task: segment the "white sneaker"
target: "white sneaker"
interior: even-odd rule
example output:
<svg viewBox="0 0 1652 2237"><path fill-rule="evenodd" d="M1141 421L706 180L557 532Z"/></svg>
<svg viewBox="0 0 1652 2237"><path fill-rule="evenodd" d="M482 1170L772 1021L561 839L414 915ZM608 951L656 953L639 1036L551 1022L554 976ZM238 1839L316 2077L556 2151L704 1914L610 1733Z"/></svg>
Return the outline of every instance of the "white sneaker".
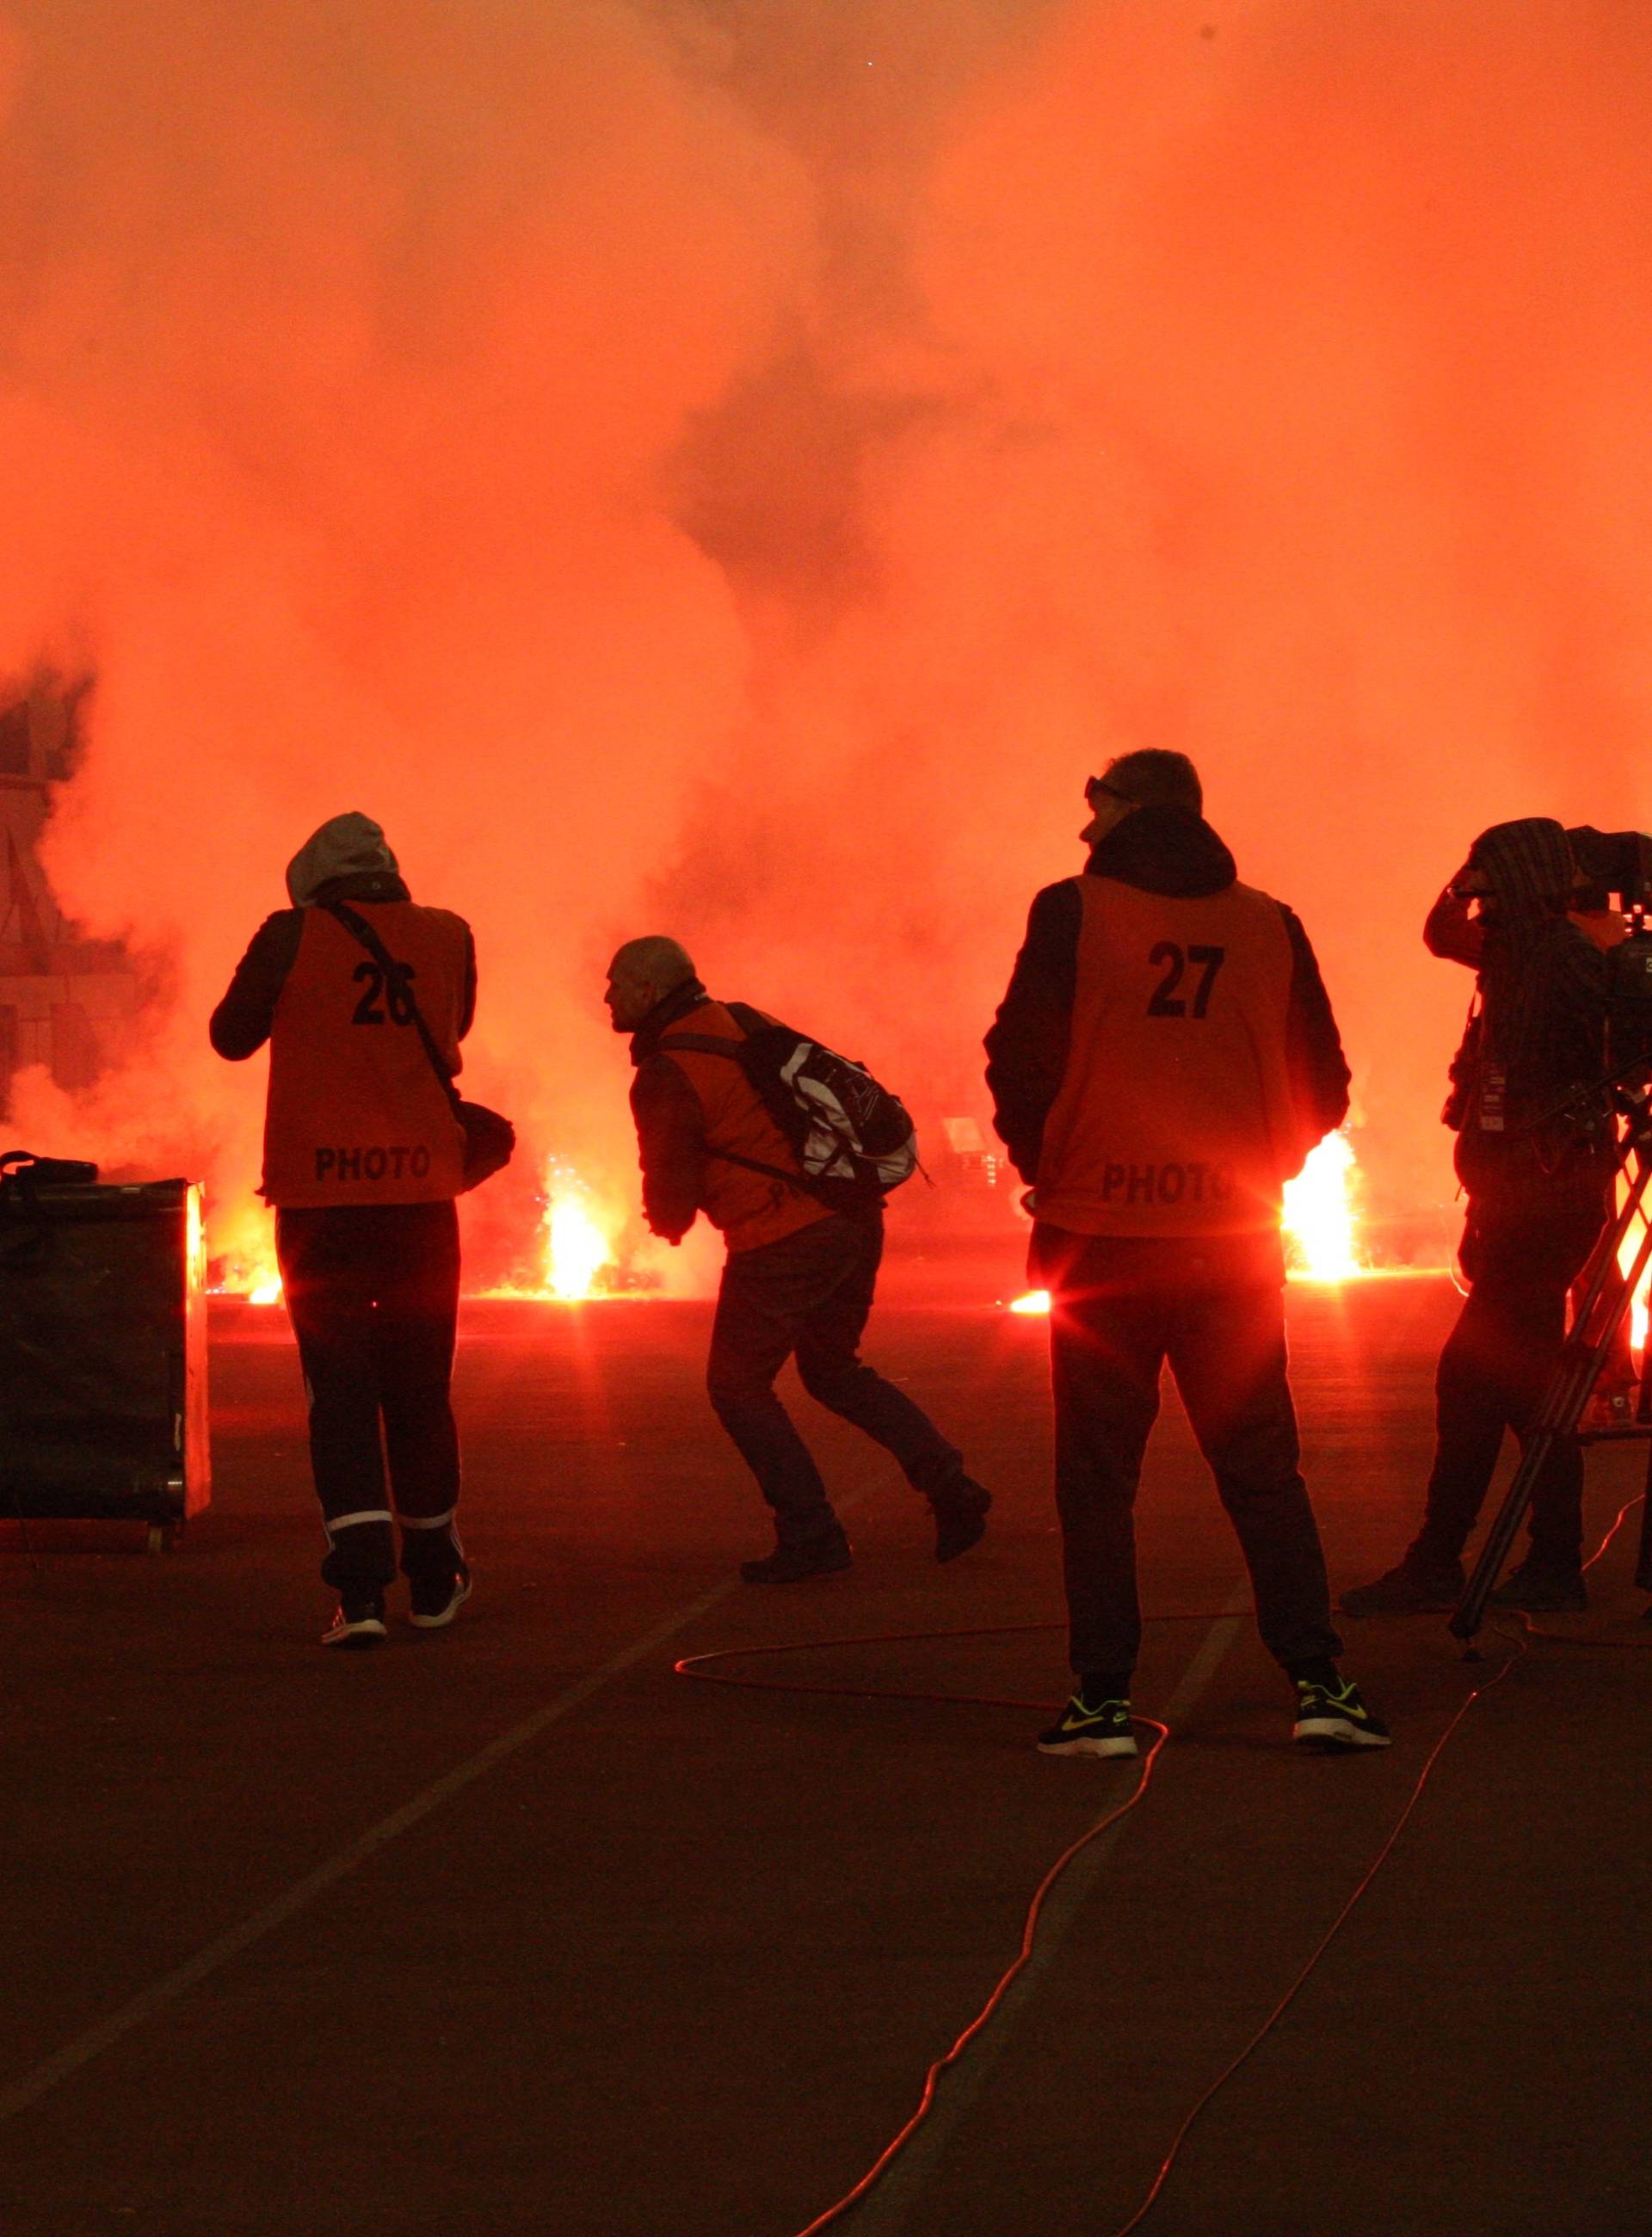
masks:
<svg viewBox="0 0 1652 2237"><path fill-rule="evenodd" d="M327 1630L320 1635L320 1643L327 1647L362 1650L384 1644L388 1637L382 1596L377 1594L368 1600L340 1601Z"/></svg>
<svg viewBox="0 0 1652 2237"><path fill-rule="evenodd" d="M451 1623L461 1605L468 1599L473 1587L468 1566L462 1566L450 1585L443 1584L433 1588L413 1586L409 1620L415 1627L437 1629Z"/></svg>

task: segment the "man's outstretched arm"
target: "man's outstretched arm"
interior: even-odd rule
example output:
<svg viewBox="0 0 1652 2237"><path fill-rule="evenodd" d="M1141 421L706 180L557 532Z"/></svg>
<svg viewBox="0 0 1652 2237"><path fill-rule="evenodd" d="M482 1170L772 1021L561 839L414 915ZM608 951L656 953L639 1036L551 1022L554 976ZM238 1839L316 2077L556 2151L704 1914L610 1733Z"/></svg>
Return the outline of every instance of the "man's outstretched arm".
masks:
<svg viewBox="0 0 1652 2237"><path fill-rule="evenodd" d="M1467 865L1453 877L1433 904L1424 926L1423 940L1430 953L1443 960L1450 960L1477 970L1483 961L1486 927L1470 914L1474 897L1458 891L1459 881L1469 873Z"/></svg>
<svg viewBox="0 0 1652 2237"><path fill-rule="evenodd" d="M219 1055L234 1062L248 1059L269 1039L276 1004L298 953L302 932L301 911L290 909L273 914L258 929L237 967L228 991L212 1014L208 1027L211 1045Z"/></svg>

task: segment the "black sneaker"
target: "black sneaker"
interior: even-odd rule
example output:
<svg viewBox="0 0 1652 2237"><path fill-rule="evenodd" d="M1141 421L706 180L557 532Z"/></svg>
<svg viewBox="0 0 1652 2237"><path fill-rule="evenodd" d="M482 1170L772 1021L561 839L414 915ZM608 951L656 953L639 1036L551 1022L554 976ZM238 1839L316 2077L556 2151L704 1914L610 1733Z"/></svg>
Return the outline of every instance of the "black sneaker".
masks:
<svg viewBox="0 0 1652 2237"><path fill-rule="evenodd" d="M1533 1613L1580 1613L1588 1609L1588 1592L1581 1570L1557 1569L1528 1560L1515 1569L1489 1596L1489 1607Z"/></svg>
<svg viewBox="0 0 1652 2237"><path fill-rule="evenodd" d="M320 1644L328 1647L359 1650L381 1646L388 1637L383 1595L377 1594L365 1596L347 1595L342 1598L327 1629L321 1634Z"/></svg>
<svg viewBox="0 0 1652 2237"><path fill-rule="evenodd" d="M410 1623L420 1628L438 1628L451 1623L460 1607L472 1594L472 1585L469 1567L463 1564L451 1580L413 1581L410 1586Z"/></svg>
<svg viewBox="0 0 1652 2237"><path fill-rule="evenodd" d="M1057 1755L1087 1755L1103 1757L1135 1757L1139 1752L1127 1699L1113 1698L1092 1706L1078 1693L1070 1699L1058 1722L1039 1735L1037 1745L1040 1752Z"/></svg>
<svg viewBox="0 0 1652 2237"><path fill-rule="evenodd" d="M1456 1607L1464 1587L1464 1574L1460 1562L1418 1563L1409 1557L1373 1581L1343 1592L1338 1601L1339 1612L1353 1619L1384 1613L1449 1613Z"/></svg>
<svg viewBox="0 0 1652 2237"><path fill-rule="evenodd" d="M852 1554L848 1540L840 1534L834 1538L809 1542L800 1546L782 1546L767 1557L741 1563L741 1575L746 1582L757 1584L786 1584L828 1576L846 1570L851 1566Z"/></svg>
<svg viewBox="0 0 1652 2237"><path fill-rule="evenodd" d="M1387 1747L1392 1739L1385 1726L1366 1707L1354 1682L1339 1678L1333 1685L1304 1679L1296 1680L1298 1704L1293 1735L1295 1742L1314 1748L1338 1751Z"/></svg>
<svg viewBox="0 0 1652 2237"><path fill-rule="evenodd" d="M961 1476L930 1500L935 1527L935 1560L942 1564L950 1561L978 1544L986 1533L986 1517L993 1503L991 1493L966 1476Z"/></svg>

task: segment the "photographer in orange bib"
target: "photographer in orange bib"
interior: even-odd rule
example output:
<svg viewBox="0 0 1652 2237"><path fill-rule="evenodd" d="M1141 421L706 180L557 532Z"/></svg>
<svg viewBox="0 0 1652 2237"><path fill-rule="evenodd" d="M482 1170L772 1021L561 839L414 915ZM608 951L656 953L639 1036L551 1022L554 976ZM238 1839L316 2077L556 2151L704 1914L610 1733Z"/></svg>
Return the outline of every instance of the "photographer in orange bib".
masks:
<svg viewBox="0 0 1652 2237"><path fill-rule="evenodd" d="M454 1520L460 1490L458 1436L449 1396L459 1294L459 1244L454 1200L464 1186L465 1138L408 1008L407 999L350 927L354 918L405 973L443 1066L454 1073L476 1007L476 967L472 932L460 916L413 903L380 825L353 812L324 822L287 868L291 907L269 916L254 937L209 1024L214 1049L235 1062L270 1043L262 1193L276 1212L276 1251L308 1397L310 1454L328 1546L320 1574L340 1598L324 1646L361 1649L386 1640L386 1591L396 1577L396 1524L414 1627L431 1630L448 1624L472 1588Z"/></svg>
<svg viewBox="0 0 1652 2237"><path fill-rule="evenodd" d="M1038 1745L1057 1755L1135 1755L1129 1693L1140 1639L1133 1508L1166 1360L1242 1548L1263 1640L1294 1686L1296 1740L1342 1750L1386 1746L1388 1732L1339 1670L1325 1562L1303 1476L1287 1366L1283 1309L1282 1185L1346 1113L1349 1075L1318 967L1303 927L1284 905L1237 881L1233 856L1204 818L1198 773L1182 754L1150 749L1119 756L1087 785L1086 871L1037 894L1008 988L986 1041L997 1128L1029 1191L1031 1278L1049 1290L1057 1478L1075 1693Z"/></svg>

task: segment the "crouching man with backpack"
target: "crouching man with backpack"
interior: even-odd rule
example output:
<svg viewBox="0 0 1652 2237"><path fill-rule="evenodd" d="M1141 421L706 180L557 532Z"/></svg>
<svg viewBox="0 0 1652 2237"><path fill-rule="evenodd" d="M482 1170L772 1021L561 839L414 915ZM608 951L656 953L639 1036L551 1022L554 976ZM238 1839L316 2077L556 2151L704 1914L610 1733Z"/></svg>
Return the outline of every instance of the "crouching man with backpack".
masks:
<svg viewBox="0 0 1652 2237"><path fill-rule="evenodd" d="M612 959L605 998L615 1032L629 1033L636 1075L631 1098L639 1144L644 1215L651 1230L676 1245L704 1210L729 1246L713 1328L707 1381L712 1405L774 1511L777 1543L772 1554L742 1564L747 1582L790 1583L848 1568L851 1549L813 1460L773 1388L776 1374L794 1352L805 1390L890 1451L934 1511L936 1560L948 1561L981 1541L991 1495L964 1474L961 1455L915 1403L857 1357L882 1251L882 1194L916 1165L909 1123L900 1105L862 1070L754 1009L712 1001L678 943L657 936L627 942Z"/></svg>

